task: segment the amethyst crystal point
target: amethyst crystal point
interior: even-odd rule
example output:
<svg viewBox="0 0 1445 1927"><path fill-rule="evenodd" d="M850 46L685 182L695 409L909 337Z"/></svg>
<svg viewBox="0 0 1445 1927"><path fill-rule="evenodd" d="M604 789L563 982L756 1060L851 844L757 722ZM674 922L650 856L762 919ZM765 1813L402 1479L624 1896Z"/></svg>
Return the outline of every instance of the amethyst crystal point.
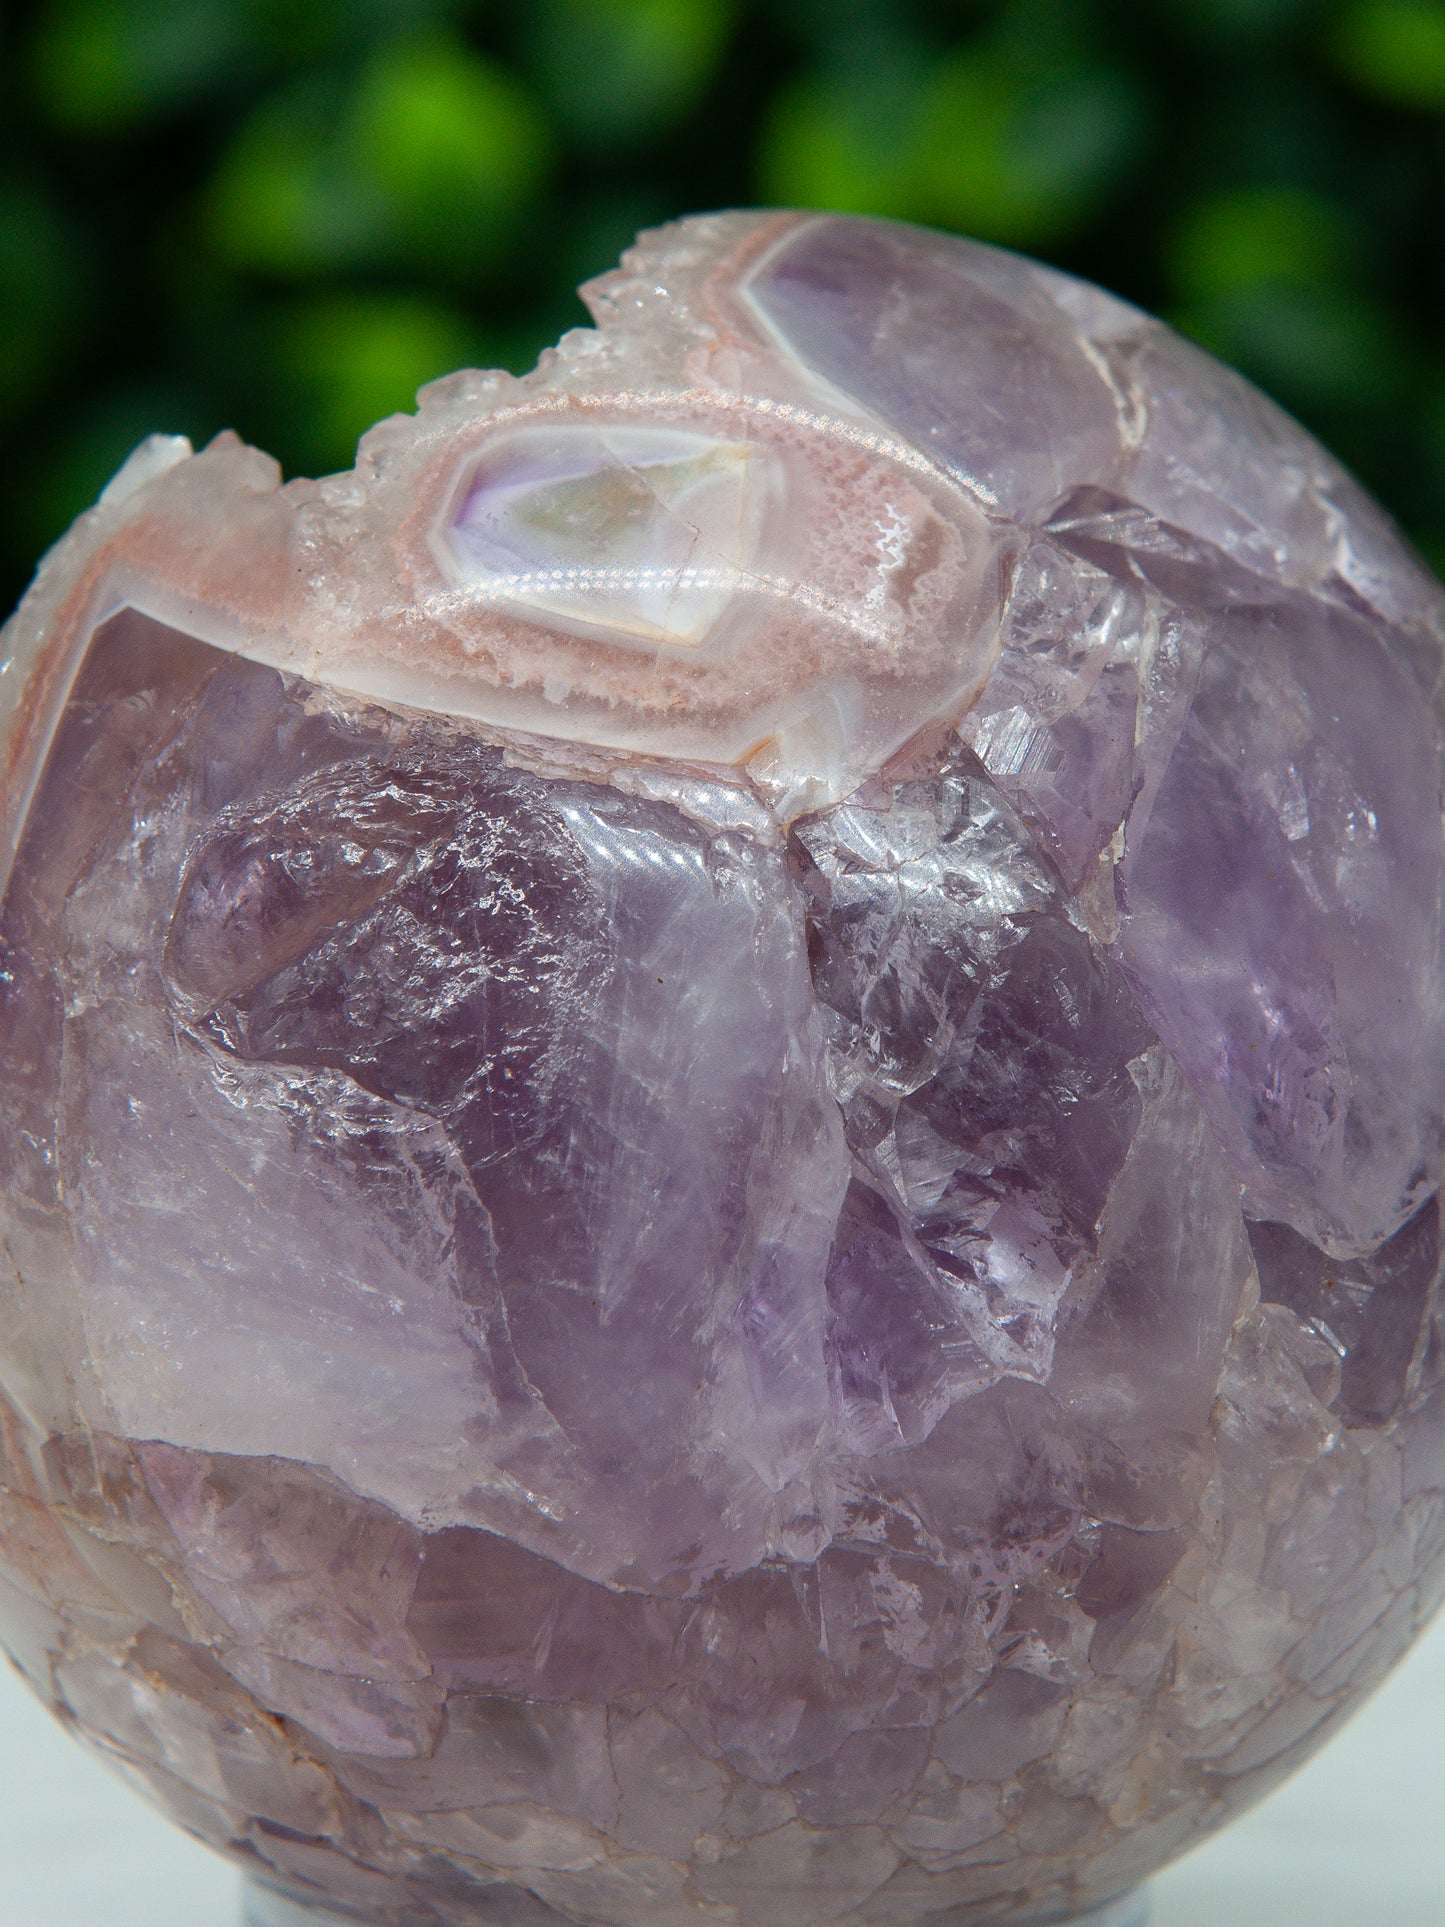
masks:
<svg viewBox="0 0 1445 1927"><path fill-rule="evenodd" d="M525 378L461 373L367 436L353 475L290 483L237 441L146 443L51 557L7 632L0 1004L0 1636L41 1695L191 1829L242 1858L276 1920L311 1902L376 1927L814 1927L1055 1920L1109 1901L1287 1772L1401 1653L1445 1581L1445 1128L1441 671L1445 598L1325 453L1246 385L1131 308L1044 268L964 242L867 221L733 214L651 235L588 295L596 318Z"/></svg>

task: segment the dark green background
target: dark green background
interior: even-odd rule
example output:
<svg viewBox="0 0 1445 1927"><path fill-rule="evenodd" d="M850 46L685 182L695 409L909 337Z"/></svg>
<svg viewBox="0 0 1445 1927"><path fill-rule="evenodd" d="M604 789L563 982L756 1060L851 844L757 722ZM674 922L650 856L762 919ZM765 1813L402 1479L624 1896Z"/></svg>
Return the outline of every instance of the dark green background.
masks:
<svg viewBox="0 0 1445 1927"><path fill-rule="evenodd" d="M461 362L527 367L542 344L583 316L571 289L613 261L636 227L691 209L764 201L848 208L932 222L1038 253L1159 311L1245 370L1318 430L1389 504L1437 565L1445 562L1445 0L678 0L33 0L0 13L0 599L8 607L44 548L148 429L182 430L200 442L228 424L279 455L289 474L349 466L357 433Z"/></svg>

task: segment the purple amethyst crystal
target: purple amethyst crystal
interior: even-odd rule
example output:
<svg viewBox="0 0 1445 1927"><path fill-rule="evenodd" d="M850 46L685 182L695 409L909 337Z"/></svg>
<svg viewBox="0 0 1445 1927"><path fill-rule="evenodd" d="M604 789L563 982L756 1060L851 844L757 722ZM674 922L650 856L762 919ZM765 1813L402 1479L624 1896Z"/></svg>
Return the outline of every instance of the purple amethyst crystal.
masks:
<svg viewBox="0 0 1445 1927"><path fill-rule="evenodd" d="M729 214L653 234L587 294L595 317L525 378L459 373L365 438L353 474L290 484L239 442L148 441L50 558L6 632L0 998L0 1637L42 1697L192 1831L234 1853L260 1886L375 1927L865 1927L1054 1921L1116 1895L1275 1783L1381 1678L1445 1590L1443 594L1326 454L1244 383L1130 307L1034 263L926 232L833 217Z"/></svg>

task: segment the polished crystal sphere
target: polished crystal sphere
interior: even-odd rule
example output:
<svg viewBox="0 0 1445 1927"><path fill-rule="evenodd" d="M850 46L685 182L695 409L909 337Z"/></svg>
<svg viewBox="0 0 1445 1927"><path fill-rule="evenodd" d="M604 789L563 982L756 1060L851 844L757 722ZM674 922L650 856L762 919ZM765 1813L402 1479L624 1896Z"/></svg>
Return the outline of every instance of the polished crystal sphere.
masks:
<svg viewBox="0 0 1445 1927"><path fill-rule="evenodd" d="M365 437L354 473L291 483L241 442L151 438L50 556L6 632L0 998L0 1635L41 1696L191 1831L240 1857L269 1920L315 1905L374 1927L878 1927L1059 1920L1111 1900L1270 1786L1328 1733L1403 1651L1445 1583L1445 1362L1439 1193L1445 1171L1444 595L1337 464L1249 385L1130 306L1020 257L882 221L735 213L653 233L587 293L594 317L523 378L462 372Z"/></svg>

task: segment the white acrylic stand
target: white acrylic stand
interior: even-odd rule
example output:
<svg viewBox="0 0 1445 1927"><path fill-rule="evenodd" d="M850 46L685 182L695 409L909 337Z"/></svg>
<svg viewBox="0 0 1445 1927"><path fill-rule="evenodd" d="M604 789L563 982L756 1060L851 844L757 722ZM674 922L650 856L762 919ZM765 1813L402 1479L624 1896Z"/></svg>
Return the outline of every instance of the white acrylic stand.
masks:
<svg viewBox="0 0 1445 1927"><path fill-rule="evenodd" d="M253 1883L246 1884L244 1927L363 1927L365 1916L336 1914L328 1910L306 1907ZM1148 1927L1149 1908L1146 1890L1141 1888L1088 1912L1053 1922L1052 1927ZM935 1927L946 1927L942 1917L934 1915ZM960 1915L956 1927L967 1927Z"/></svg>

